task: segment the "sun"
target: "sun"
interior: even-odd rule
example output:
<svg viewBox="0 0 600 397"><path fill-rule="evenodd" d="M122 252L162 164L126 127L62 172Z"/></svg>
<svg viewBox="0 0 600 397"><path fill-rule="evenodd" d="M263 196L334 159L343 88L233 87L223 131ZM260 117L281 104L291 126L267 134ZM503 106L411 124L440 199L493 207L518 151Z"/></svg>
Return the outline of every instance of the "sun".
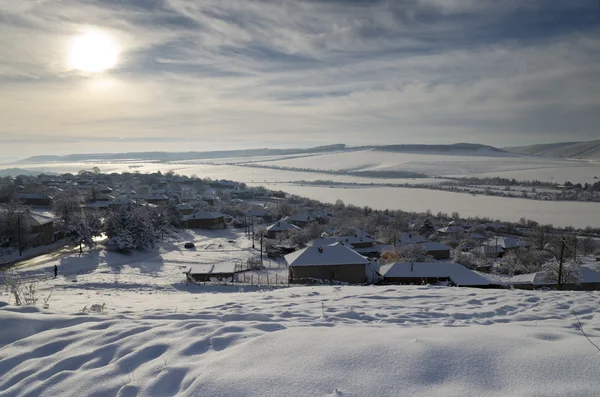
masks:
<svg viewBox="0 0 600 397"><path fill-rule="evenodd" d="M117 64L119 53L119 48L113 41L109 35L101 31L89 31L81 35L77 36L72 39L69 53L69 61L71 68L87 72L101 72L105 70L113 68Z"/></svg>

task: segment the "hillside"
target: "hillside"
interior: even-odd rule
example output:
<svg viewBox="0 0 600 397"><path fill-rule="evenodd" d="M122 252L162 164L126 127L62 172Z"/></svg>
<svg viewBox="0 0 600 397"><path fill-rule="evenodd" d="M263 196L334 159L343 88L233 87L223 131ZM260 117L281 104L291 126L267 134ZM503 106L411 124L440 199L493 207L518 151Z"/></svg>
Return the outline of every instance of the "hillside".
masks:
<svg viewBox="0 0 600 397"><path fill-rule="evenodd" d="M96 153L60 155L42 155L29 157L19 161L16 163L36 163L59 162L111 161L156 161L160 162L192 160L199 159L209 159L229 157L264 156L317 153L328 152L340 150L344 150L345 144L332 144L334 145L321 146L304 149L297 148L293 149L270 149L266 148L258 149L236 150L208 151L200 152L196 151L186 152L138 152L116 153Z"/></svg>
<svg viewBox="0 0 600 397"><path fill-rule="evenodd" d="M600 160L600 140L594 140L596 141L573 142L568 142L548 144L541 144L526 146L505 148L506 151L513 153L546 157L565 158L592 160Z"/></svg>
<svg viewBox="0 0 600 397"><path fill-rule="evenodd" d="M307 148L273 149L266 148L258 149L210 151L172 152L138 152L116 153L96 153L60 155L43 155L30 157L16 162L22 164L60 162L111 161L138 161L161 162L171 162L195 160L208 160L224 158L297 155L318 154L369 149L387 152L406 153L436 153L445 154L498 155L507 154L504 150L484 145L463 143L448 145L423 145L417 144L395 145L382 145L351 147L341 144L336 144Z"/></svg>
<svg viewBox="0 0 600 397"><path fill-rule="evenodd" d="M381 151L406 153L425 152L429 153L433 152L450 154L459 153L468 153L472 154L485 153L494 153L498 154L505 153L505 150L486 145L466 143L456 143L458 144L440 145L413 144L397 145L375 146L371 148Z"/></svg>

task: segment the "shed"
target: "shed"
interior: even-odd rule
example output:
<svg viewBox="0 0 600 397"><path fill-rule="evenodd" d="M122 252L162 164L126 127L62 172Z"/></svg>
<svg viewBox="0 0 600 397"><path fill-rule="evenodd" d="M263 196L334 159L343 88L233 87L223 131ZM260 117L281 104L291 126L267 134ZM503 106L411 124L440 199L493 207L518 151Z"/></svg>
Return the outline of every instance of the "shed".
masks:
<svg viewBox="0 0 600 397"><path fill-rule="evenodd" d="M457 263L421 262L409 263L411 262L398 262L381 266L380 273L384 277L383 284L419 284L428 283L449 282L461 286L488 288L495 285L492 281L476 273Z"/></svg>
<svg viewBox="0 0 600 397"><path fill-rule="evenodd" d="M219 264L206 264L192 265L187 268L184 273L188 281L195 282L224 281L234 281L235 272L235 264L221 263Z"/></svg>

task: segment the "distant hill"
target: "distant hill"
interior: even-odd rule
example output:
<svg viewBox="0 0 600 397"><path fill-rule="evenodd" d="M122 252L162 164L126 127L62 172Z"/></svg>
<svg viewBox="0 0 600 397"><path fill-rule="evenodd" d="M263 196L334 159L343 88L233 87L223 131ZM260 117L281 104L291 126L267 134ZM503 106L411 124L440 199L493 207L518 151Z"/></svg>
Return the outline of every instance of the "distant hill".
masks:
<svg viewBox="0 0 600 397"><path fill-rule="evenodd" d="M335 144L333 145L321 146L305 149L270 149L266 148L260 149L234 150L218 151L196 152L144 152L81 154L73 154L60 156L52 155L33 156L19 161L16 163L37 163L60 162L113 161L137 160L140 161L157 161L161 162L191 160L209 159L231 157L262 156L269 156L299 154L318 153L343 150L347 147L343 144Z"/></svg>
<svg viewBox="0 0 600 397"><path fill-rule="evenodd" d="M233 150L198 152L145 152L72 154L59 156L55 155L44 155L30 157L16 162L21 164L34 163L69 162L108 161L142 161L163 162L211 159L233 157L249 157L315 154L366 149L371 149L380 151L404 153L433 153L502 156L500 155L512 156L508 152L491 146L466 143L459 143L447 145L437 145L411 144L349 147L344 144L336 144L303 149L270 149L266 148L258 149Z"/></svg>
<svg viewBox="0 0 600 397"><path fill-rule="evenodd" d="M7 169L0 169L0 177L7 177L5 176L15 177L21 175L33 176L38 175L42 173L41 171L34 171L18 168L9 168Z"/></svg>
<svg viewBox="0 0 600 397"><path fill-rule="evenodd" d="M600 140L594 140L596 141L573 142L568 142L548 144L541 144L526 146L505 148L506 151L513 153L546 157L565 158L595 160L600 160Z"/></svg>
<svg viewBox="0 0 600 397"><path fill-rule="evenodd" d="M451 154L454 153L463 153L467 152L478 153L489 153L496 154L507 153L506 151L498 148L486 145L466 143L459 143L455 144L439 145L431 144L432 145L421 144L389 145L383 146L375 146L374 149L382 151L395 152L438 152Z"/></svg>

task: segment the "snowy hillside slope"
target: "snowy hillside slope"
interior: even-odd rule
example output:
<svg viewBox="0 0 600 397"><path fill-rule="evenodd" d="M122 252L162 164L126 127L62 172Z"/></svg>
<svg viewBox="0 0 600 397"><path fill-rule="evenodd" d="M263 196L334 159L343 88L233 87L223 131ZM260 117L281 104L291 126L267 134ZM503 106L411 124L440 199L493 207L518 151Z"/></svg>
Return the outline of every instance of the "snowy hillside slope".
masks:
<svg viewBox="0 0 600 397"><path fill-rule="evenodd" d="M600 339L600 323L596 314L600 299L598 293L505 291L434 287L301 287L253 292L216 292L215 287L199 287L142 297L147 291L121 290L120 305L130 305L129 310L108 304L102 313L79 312L77 304L90 293L90 302L101 302L95 291L75 288L55 291L57 298L48 309L7 306L0 308L0 396L8 396L320 396L568 396L596 396L600 383L597 374L599 353L581 334L571 309L577 312L591 340Z"/></svg>
<svg viewBox="0 0 600 397"><path fill-rule="evenodd" d="M592 160L600 160L600 140L594 140L596 141L574 142L569 142L550 144L541 144L528 146L504 148L505 150L514 153L539 156L561 158L568 158Z"/></svg>
<svg viewBox="0 0 600 397"><path fill-rule="evenodd" d="M600 343L600 292L515 291L423 286L313 286L187 285L182 271L192 263L209 264L227 263L254 255L250 241L242 233L222 230L197 232L187 231L161 244L157 249L125 255L101 250L83 254L46 255L26 262L27 267L18 269L16 275L37 281L38 306L16 306L4 287L0 292L0 396L91 396L347 396L597 396L600 383L597 371L600 355L579 330L576 312L590 340ZM263 274L277 275L281 281L287 273L284 263L268 262ZM194 241L196 250L183 250L182 241ZM59 266L59 278L50 278L54 264Z"/></svg>

